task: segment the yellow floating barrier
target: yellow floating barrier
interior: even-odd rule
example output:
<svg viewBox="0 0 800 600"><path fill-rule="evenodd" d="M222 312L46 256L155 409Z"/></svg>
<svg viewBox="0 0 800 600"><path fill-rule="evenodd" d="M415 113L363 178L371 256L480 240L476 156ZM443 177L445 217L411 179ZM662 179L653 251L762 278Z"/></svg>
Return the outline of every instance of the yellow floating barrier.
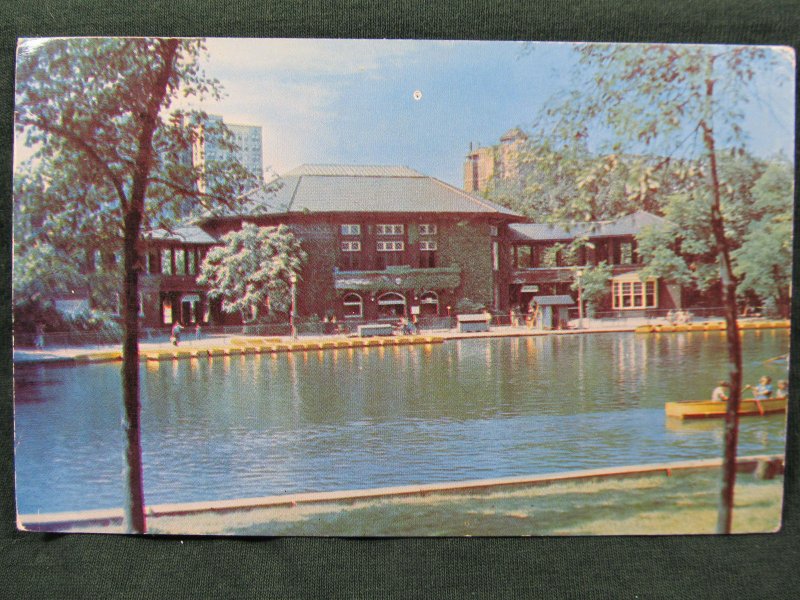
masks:
<svg viewBox="0 0 800 600"><path fill-rule="evenodd" d="M111 351L109 352L101 352L81 355L77 355L73 358L76 362L87 363L117 361L122 360L122 352L118 351Z"/></svg>
<svg viewBox="0 0 800 600"><path fill-rule="evenodd" d="M280 338L270 337L254 337L252 338L247 337L243 338L232 338L229 343L234 346L253 346L255 347L280 342Z"/></svg>
<svg viewBox="0 0 800 600"><path fill-rule="evenodd" d="M637 326L634 331L637 333L661 333L680 332L703 331L726 331L726 323L723 321L707 321L702 323L692 323L684 325L672 325L668 324L648 325ZM773 320L771 321L746 321L737 323L739 330L764 329L786 328L790 327L790 320Z"/></svg>
<svg viewBox="0 0 800 600"><path fill-rule="evenodd" d="M159 352L148 352L146 355L146 359L149 361L159 361L172 360L176 358L175 352L169 352L161 351Z"/></svg>
<svg viewBox="0 0 800 600"><path fill-rule="evenodd" d="M213 358L214 357L220 357L224 356L224 352L222 348L208 348L206 351L208 356Z"/></svg>

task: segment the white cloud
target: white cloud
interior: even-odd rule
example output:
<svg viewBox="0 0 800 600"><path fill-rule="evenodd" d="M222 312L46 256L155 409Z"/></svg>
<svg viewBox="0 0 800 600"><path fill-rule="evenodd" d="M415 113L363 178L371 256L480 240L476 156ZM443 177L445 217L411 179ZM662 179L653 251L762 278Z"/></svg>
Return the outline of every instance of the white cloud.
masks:
<svg viewBox="0 0 800 600"><path fill-rule="evenodd" d="M323 39L251 39L211 38L206 41L209 52L208 69L217 76L223 72L243 76L249 73L257 75L277 71L310 74L339 75L354 74L377 70L389 64L413 59L424 49L436 44L443 48L451 46L451 42L400 40L345 40Z"/></svg>

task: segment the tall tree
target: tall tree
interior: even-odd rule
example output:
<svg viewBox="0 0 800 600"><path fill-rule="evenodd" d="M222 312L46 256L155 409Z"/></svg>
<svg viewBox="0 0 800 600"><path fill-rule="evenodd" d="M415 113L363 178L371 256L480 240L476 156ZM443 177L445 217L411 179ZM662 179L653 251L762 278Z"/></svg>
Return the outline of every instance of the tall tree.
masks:
<svg viewBox="0 0 800 600"><path fill-rule="evenodd" d="M18 52L15 121L18 132L26 136L26 144L36 149L33 158L47 184L60 186L65 194L52 208L53 213L109 214L119 228L123 260L122 304L124 331L122 381L125 420L127 484L125 511L129 528L136 533L146 531L140 423L138 279L142 264L140 249L142 227L168 222L181 213L186 199L213 210L240 197L242 190L257 185L244 169L233 164L220 165L221 176L214 178L215 189L199 190L197 184L203 167L192 163L191 152L207 116L202 112L171 110L174 99L190 96L219 98L222 90L218 82L205 76L199 61L205 50L202 39L94 38L21 42Z"/></svg>
<svg viewBox="0 0 800 600"><path fill-rule="evenodd" d="M266 308L268 312L284 312L290 308L291 279L299 273L307 257L301 247L300 242L285 225L274 227L259 227L251 223L245 223L241 230L231 232L222 237L224 245L212 248L203 261L198 283L209 287L209 297L222 299L222 309L229 313L240 313L244 321L258 320L262 310Z"/></svg>
<svg viewBox="0 0 800 600"><path fill-rule="evenodd" d="M792 256L792 209L794 193L794 184L790 165L784 161L772 162L752 188L752 205L756 216L748 221L741 246L733 252L735 274L740 278L739 291L754 293L765 306L788 317Z"/></svg>
<svg viewBox="0 0 800 600"><path fill-rule="evenodd" d="M737 322L736 279L731 260L731 240L722 210L724 189L720 179L719 160L720 148L733 153L744 153L743 106L758 97L753 85L756 74L777 65L782 60L778 50L761 47L713 46L583 44L576 48L579 53L578 80L573 92L549 110L550 124L560 131L564 140L587 142L590 136L595 140L611 140L609 151L637 154L647 151L662 156L681 156L701 160L704 170L702 204L698 209L704 213L709 230L711 247L716 259L725 312L730 392L725 421L725 450L718 527L719 532L729 532L731 526L738 426L737 411L740 403L742 374L741 351ZM697 140L698 151L693 154L692 141ZM669 161L663 160L656 167L664 167Z"/></svg>

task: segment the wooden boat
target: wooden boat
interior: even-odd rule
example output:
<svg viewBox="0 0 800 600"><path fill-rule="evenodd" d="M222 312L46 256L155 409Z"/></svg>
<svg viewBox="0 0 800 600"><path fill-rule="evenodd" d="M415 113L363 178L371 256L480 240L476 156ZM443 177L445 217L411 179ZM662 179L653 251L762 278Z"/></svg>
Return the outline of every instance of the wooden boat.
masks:
<svg viewBox="0 0 800 600"><path fill-rule="evenodd" d="M682 419L724 418L726 411L726 402L717 402L707 400L703 401L689 401L667 402L665 406L666 416ZM748 398L741 400L738 412L738 416L760 416L785 412L787 407L787 398L777 398L758 400Z"/></svg>

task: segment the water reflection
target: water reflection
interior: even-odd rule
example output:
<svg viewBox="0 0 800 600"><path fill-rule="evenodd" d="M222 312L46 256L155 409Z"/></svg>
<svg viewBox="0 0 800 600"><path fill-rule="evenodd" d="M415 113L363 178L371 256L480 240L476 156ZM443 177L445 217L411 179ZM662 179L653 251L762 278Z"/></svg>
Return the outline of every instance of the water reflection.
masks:
<svg viewBox="0 0 800 600"><path fill-rule="evenodd" d="M664 419L664 401L707 397L715 382L725 375L724 335L700 333L660 335L607 334L452 341L446 344L194 359L176 362L148 362L142 374L145 481L147 502L158 503L467 479L720 456L722 445L721 422L677 423ZM74 367L22 367L15 373L18 497L21 512L111 507L121 505L122 442L119 364ZM787 352L788 331L745 334L744 353L745 379L754 381L762 374L785 376L785 365L764 365L763 360ZM741 454L783 452L785 419L781 416L742 420Z"/></svg>

